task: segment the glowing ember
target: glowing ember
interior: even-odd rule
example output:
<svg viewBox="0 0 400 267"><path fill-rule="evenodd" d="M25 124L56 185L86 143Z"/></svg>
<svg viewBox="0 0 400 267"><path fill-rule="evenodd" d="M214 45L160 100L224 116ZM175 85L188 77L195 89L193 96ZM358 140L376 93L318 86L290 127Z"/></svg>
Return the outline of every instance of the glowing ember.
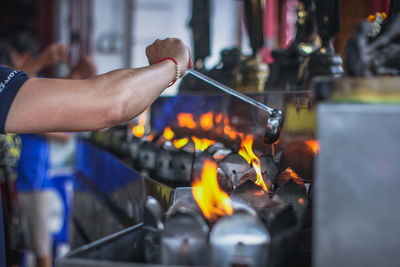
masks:
<svg viewBox="0 0 400 267"><path fill-rule="evenodd" d="M309 141L305 141L305 144L312 150L314 154L316 154L320 151L320 147L319 142L318 140L307 140Z"/></svg>
<svg viewBox="0 0 400 267"><path fill-rule="evenodd" d="M213 123L213 119L214 115L213 112L208 112L202 115L201 114L200 121L200 125L202 129L207 130L209 130L214 127Z"/></svg>
<svg viewBox="0 0 400 267"><path fill-rule="evenodd" d="M132 133L135 137L142 138L145 132L145 127L144 127L146 123L146 118L143 114L138 117L138 124L136 126L132 127Z"/></svg>
<svg viewBox="0 0 400 267"><path fill-rule="evenodd" d="M170 140L174 137L175 133L172 131L170 127L167 127L164 129L163 136L166 140Z"/></svg>
<svg viewBox="0 0 400 267"><path fill-rule="evenodd" d="M144 134L145 130L143 125L137 125L133 127L132 128L132 134L136 137L141 138Z"/></svg>
<svg viewBox="0 0 400 267"><path fill-rule="evenodd" d="M188 143L189 139L187 138L181 138L183 139L179 139L173 140L173 144L175 148L176 147L178 149L182 148L184 146Z"/></svg>
<svg viewBox="0 0 400 267"><path fill-rule="evenodd" d="M197 125L193 118L193 115L189 113L179 113L177 116L178 121L178 125L183 128L188 128L193 129L197 127Z"/></svg>
<svg viewBox="0 0 400 267"><path fill-rule="evenodd" d="M205 160L201 174L201 178L195 177L194 181L192 185L192 192L193 196L204 215L208 219L212 221L216 221L220 217L233 214L233 209L231 205L231 201L228 195L220 189L217 179L217 167L216 163L210 160Z"/></svg>
<svg viewBox="0 0 400 267"><path fill-rule="evenodd" d="M268 189L263 179L261 171L261 166L260 161L257 156L253 153L252 147L253 143L253 136L251 135L247 135L244 140L242 139L241 149L239 150L239 154L245 158L250 165L251 163L253 167L256 172L257 176L257 179L255 183L260 186L266 191L268 192Z"/></svg>
<svg viewBox="0 0 400 267"><path fill-rule="evenodd" d="M154 135L150 135L152 134L149 135L145 138L149 141L153 141L154 137Z"/></svg>
<svg viewBox="0 0 400 267"><path fill-rule="evenodd" d="M209 147L211 145L217 142L213 140L211 140L204 138L201 139L194 136L192 136L192 139L195 145L195 150L198 150L203 151Z"/></svg>
<svg viewBox="0 0 400 267"><path fill-rule="evenodd" d="M239 133L233 130L229 124L229 118L226 114L224 117L224 132L229 138L233 140L236 139L239 134Z"/></svg>
<svg viewBox="0 0 400 267"><path fill-rule="evenodd" d="M215 120L216 124L218 124L222 122L223 115L221 114L223 113L219 113L215 115Z"/></svg>

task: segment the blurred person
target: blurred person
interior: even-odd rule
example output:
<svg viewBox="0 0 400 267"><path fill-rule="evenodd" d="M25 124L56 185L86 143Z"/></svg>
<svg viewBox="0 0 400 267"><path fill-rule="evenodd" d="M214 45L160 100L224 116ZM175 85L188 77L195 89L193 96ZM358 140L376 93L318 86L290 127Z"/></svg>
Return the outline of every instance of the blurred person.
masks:
<svg viewBox="0 0 400 267"><path fill-rule="evenodd" d="M120 69L88 79L75 80L38 78L30 77L24 72L0 66L0 132L29 133L37 133L61 131L84 131L97 130L127 122L141 113L170 85L183 76L187 69L193 67L192 59L189 48L180 40L175 38L168 38L164 40L157 40L146 48L146 55L149 62L149 66L138 68L132 68Z"/></svg>
<svg viewBox="0 0 400 267"><path fill-rule="evenodd" d="M15 168L18 162L20 154L21 144L19 136L14 134L8 134L4 135L0 135L0 186L1 190L0 207L3 211L3 221L0 225L4 225L4 232L2 233L3 229L0 229L0 242L3 242L1 234L4 234L4 240L8 262L8 266L14 266L18 265L22 257L22 253L25 246L22 226L20 222L17 199L16 182L16 173ZM0 39L0 64L13 68L13 64L11 54L11 47L8 42ZM0 258L0 267L2 263Z"/></svg>
<svg viewBox="0 0 400 267"><path fill-rule="evenodd" d="M30 76L38 76L39 72L49 67L51 67L57 64L66 62L68 58L68 46L63 44L56 43L52 43L39 54L37 52L36 44L31 36L28 32L20 32L15 34L10 38L12 62L13 62L14 69L21 70ZM96 75L96 68L90 56L85 56L80 58L78 64L71 69L68 78L71 79L86 79Z"/></svg>
<svg viewBox="0 0 400 267"><path fill-rule="evenodd" d="M41 267L50 267L52 264L52 255L51 251L52 243L48 222L51 205L51 181L49 176L50 158L50 141L65 143L69 141L71 137L68 133L56 132L58 133L24 134L20 135L22 144L21 155L17 168L17 184L19 200L19 209L21 220L25 226L25 234L27 247L34 255L36 259L36 266ZM32 76L36 76L44 69L66 61L67 59L67 46L55 43L51 44L39 54L36 57L36 46L33 40L25 33L18 33L11 39L14 46L12 57L16 68L21 69ZM90 78L96 70L87 58L82 58L79 62L76 68L73 69L70 76L76 79L83 78Z"/></svg>

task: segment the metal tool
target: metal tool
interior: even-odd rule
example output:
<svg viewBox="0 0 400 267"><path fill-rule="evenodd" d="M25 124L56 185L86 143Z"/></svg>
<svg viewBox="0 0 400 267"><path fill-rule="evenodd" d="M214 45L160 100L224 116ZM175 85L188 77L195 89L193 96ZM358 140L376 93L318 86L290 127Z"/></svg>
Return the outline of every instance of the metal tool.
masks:
<svg viewBox="0 0 400 267"><path fill-rule="evenodd" d="M266 131L264 137L264 142L271 144L275 143L279 139L282 128L284 121L284 116L281 110L274 109L267 106L262 103L255 100L227 86L222 84L215 80L195 70L191 69L187 69L187 73L188 73L225 92L240 99L245 102L265 111L270 115L267 121L267 126Z"/></svg>

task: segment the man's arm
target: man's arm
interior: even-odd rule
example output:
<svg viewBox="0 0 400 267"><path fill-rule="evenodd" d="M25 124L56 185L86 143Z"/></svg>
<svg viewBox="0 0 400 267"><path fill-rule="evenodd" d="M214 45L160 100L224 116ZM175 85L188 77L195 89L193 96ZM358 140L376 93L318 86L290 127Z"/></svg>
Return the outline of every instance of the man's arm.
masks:
<svg viewBox="0 0 400 267"><path fill-rule="evenodd" d="M32 133L66 131L85 131L101 129L126 122L142 112L158 97L171 81L175 81L176 71L176 65L169 59L156 64L157 60L167 57L173 57L180 63L182 75L188 67L193 67L189 49L178 39L168 39L162 41L158 40L145 50L149 60L150 66L136 69L122 69L114 71L85 80L46 79L42 78L29 78L20 89L13 102L8 114L5 126L5 132L24 133Z"/></svg>

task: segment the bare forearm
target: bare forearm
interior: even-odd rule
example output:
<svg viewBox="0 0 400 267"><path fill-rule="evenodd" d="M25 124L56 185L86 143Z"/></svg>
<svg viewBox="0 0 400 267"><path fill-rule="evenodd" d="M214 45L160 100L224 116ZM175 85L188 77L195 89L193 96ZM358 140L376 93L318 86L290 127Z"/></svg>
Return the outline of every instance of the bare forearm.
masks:
<svg viewBox="0 0 400 267"><path fill-rule="evenodd" d="M175 64L171 61L164 61L162 62L145 68L133 69L126 69L106 74L105 77L100 76L95 78L95 83L99 82L103 82L106 87L104 90L110 93L109 89L113 87L112 92L121 99L114 100L120 104L120 106L115 108L119 116L119 122L125 122L135 117L141 113L167 88L168 84L174 80L176 73L176 69Z"/></svg>
<svg viewBox="0 0 400 267"><path fill-rule="evenodd" d="M40 79L32 78L25 83L17 95L12 105L6 121L6 132L22 133L68 131L85 131L105 128L128 121L139 114L155 100L175 77L175 68L174 63L166 61L148 67L137 69L124 69L118 70L86 80Z"/></svg>

